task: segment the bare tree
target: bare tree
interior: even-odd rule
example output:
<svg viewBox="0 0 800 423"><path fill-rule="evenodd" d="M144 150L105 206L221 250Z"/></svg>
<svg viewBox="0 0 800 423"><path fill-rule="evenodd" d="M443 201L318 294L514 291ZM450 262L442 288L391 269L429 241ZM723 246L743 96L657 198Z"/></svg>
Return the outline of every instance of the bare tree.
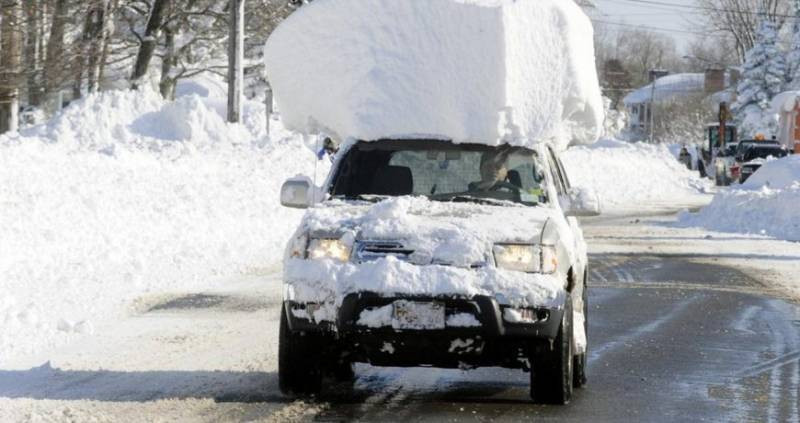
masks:
<svg viewBox="0 0 800 423"><path fill-rule="evenodd" d="M228 59L228 109L227 116L229 122L239 122L241 115L241 105L243 93L243 87L244 71L243 67L244 51L244 12L245 0L231 0L230 5L230 25Z"/></svg>
<svg viewBox="0 0 800 423"><path fill-rule="evenodd" d="M153 4L149 12L149 16L144 33L140 36L137 32L133 32L139 40L140 44L136 60L131 78L132 87L135 89L139 87L142 79L147 73L158 43L159 34L162 28L162 23L170 0L154 0Z"/></svg>
<svg viewBox="0 0 800 423"><path fill-rule="evenodd" d="M43 73L43 83L46 99L54 98L64 81L62 64L64 63L65 55L65 40L69 9L68 0L55 0L52 9L52 17L50 22L49 35L46 45L45 62Z"/></svg>
<svg viewBox="0 0 800 423"><path fill-rule="evenodd" d="M22 16L21 2L17 0L2 0L0 14L1 21L0 26L0 134L11 131L16 131L18 127L18 116L20 85L20 76L22 32Z"/></svg>
<svg viewBox="0 0 800 423"><path fill-rule="evenodd" d="M746 52L752 48L755 42L757 29L762 15L780 27L788 16L789 8L789 2L785 0L698 0L697 3L708 11L705 15L707 24L711 30L730 35L733 41L736 54L739 64L744 62Z"/></svg>

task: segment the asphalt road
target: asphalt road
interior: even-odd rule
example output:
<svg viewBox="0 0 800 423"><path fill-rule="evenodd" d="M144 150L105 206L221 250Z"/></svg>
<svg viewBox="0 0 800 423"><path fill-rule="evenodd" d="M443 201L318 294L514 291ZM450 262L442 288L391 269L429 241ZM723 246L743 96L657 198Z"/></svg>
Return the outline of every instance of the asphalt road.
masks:
<svg viewBox="0 0 800 423"><path fill-rule="evenodd" d="M563 421L754 421L800 421L800 306L771 296L767 281L751 277L736 269L696 260L690 255L641 253L591 255L589 342L590 350L588 387L576 391L573 401L566 407L532 405L528 401L528 381L526 375L501 369L482 369L468 373L421 370L375 371L367 368L353 391L327 398L331 406L316 417L319 421L358 420L519 421L523 419Z"/></svg>
<svg viewBox="0 0 800 423"><path fill-rule="evenodd" d="M800 306L773 290L769 275L731 266L711 255L678 254L654 247L656 239L638 220L610 222L602 219L585 226L590 244L606 246L590 256L589 385L577 391L569 406L533 405L528 400L528 375L520 371L491 368L468 371L428 369L390 369L359 366L354 386L337 386L315 401L292 401L279 395L276 378L277 320L280 300L279 273L258 277L227 293L188 293L147 302L141 313L87 341L54 353L47 364L18 370L0 370L0 421L154 421L280 421L299 420L322 421L666 421L800 421ZM668 229L660 228L671 243L690 242ZM778 260L797 260L792 254L782 254ZM637 247L616 249L626 243Z"/></svg>
<svg viewBox="0 0 800 423"><path fill-rule="evenodd" d="M443 372L431 378L425 371L370 372L357 383L354 391L329 398L331 406L317 416L318 420L488 420L519 421L523 419L566 421L578 420L595 421L797 421L800 390L800 307L756 294L761 284L736 271L722 267L697 264L680 257L599 255L591 257L594 278L590 290L590 338L589 385L577 391L572 403L564 407L531 405L528 401L528 385L526 376L499 369L483 369L467 375L456 372Z"/></svg>

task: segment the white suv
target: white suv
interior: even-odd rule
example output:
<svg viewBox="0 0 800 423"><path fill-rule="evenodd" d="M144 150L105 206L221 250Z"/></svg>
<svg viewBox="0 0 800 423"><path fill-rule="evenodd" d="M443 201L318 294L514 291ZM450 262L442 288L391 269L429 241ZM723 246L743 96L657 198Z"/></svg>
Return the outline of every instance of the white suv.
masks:
<svg viewBox="0 0 800 423"><path fill-rule="evenodd" d="M279 385L284 393L304 395L319 393L327 376L343 379L353 378L353 363L362 362L377 366L430 366L448 368L495 366L522 369L531 373L531 397L538 402L565 404L570 400L573 387L586 383L587 256L584 238L575 217L599 214L598 198L588 191L572 189L557 155L544 143L531 148L454 143L438 140L384 140L352 143L338 152L331 174L322 188L315 188L307 178L287 180L281 191L282 205L309 209L287 249L284 266L284 304L281 317L279 357Z"/></svg>

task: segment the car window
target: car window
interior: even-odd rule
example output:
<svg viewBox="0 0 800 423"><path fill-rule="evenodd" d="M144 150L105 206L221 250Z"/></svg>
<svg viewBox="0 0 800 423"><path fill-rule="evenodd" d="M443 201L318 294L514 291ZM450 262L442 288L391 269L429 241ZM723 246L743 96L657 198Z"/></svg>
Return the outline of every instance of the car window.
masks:
<svg viewBox="0 0 800 423"><path fill-rule="evenodd" d="M557 164L562 176L564 185L568 192L571 188L571 184L569 180L568 175L563 164L560 159L561 158L556 157Z"/></svg>
<svg viewBox="0 0 800 423"><path fill-rule="evenodd" d="M557 160L551 149L548 146L547 150L549 158L550 164L550 169L555 186L559 195L565 194L567 191L566 187L564 183L564 179L558 166Z"/></svg>
<svg viewBox="0 0 800 423"><path fill-rule="evenodd" d="M519 147L458 144L442 141L402 141L389 140L358 144L348 152L336 171L331 190L332 195L352 198L362 196L425 196L436 201L465 201L466 197L490 200L503 200L529 205L537 205L548 201L543 160L536 151Z"/></svg>

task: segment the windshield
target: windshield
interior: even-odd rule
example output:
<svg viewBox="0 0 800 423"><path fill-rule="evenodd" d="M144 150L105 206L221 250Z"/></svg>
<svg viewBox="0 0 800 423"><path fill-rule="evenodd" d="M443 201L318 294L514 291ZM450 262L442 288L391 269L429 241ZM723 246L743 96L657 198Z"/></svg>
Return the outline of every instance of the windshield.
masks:
<svg viewBox="0 0 800 423"><path fill-rule="evenodd" d="M405 195L424 196L437 201L474 202L496 204L511 202L527 205L535 205L548 201L544 186L545 172L537 153L532 150L507 146L495 147L472 144L454 144L447 141L397 141L360 142L348 151L341 163L334 178L330 193L335 197L368 199Z"/></svg>
<svg viewBox="0 0 800 423"><path fill-rule="evenodd" d="M771 156L779 158L787 155L787 151L779 147L751 147L745 152L744 156L744 160L747 161L753 160L759 158L766 158Z"/></svg>

